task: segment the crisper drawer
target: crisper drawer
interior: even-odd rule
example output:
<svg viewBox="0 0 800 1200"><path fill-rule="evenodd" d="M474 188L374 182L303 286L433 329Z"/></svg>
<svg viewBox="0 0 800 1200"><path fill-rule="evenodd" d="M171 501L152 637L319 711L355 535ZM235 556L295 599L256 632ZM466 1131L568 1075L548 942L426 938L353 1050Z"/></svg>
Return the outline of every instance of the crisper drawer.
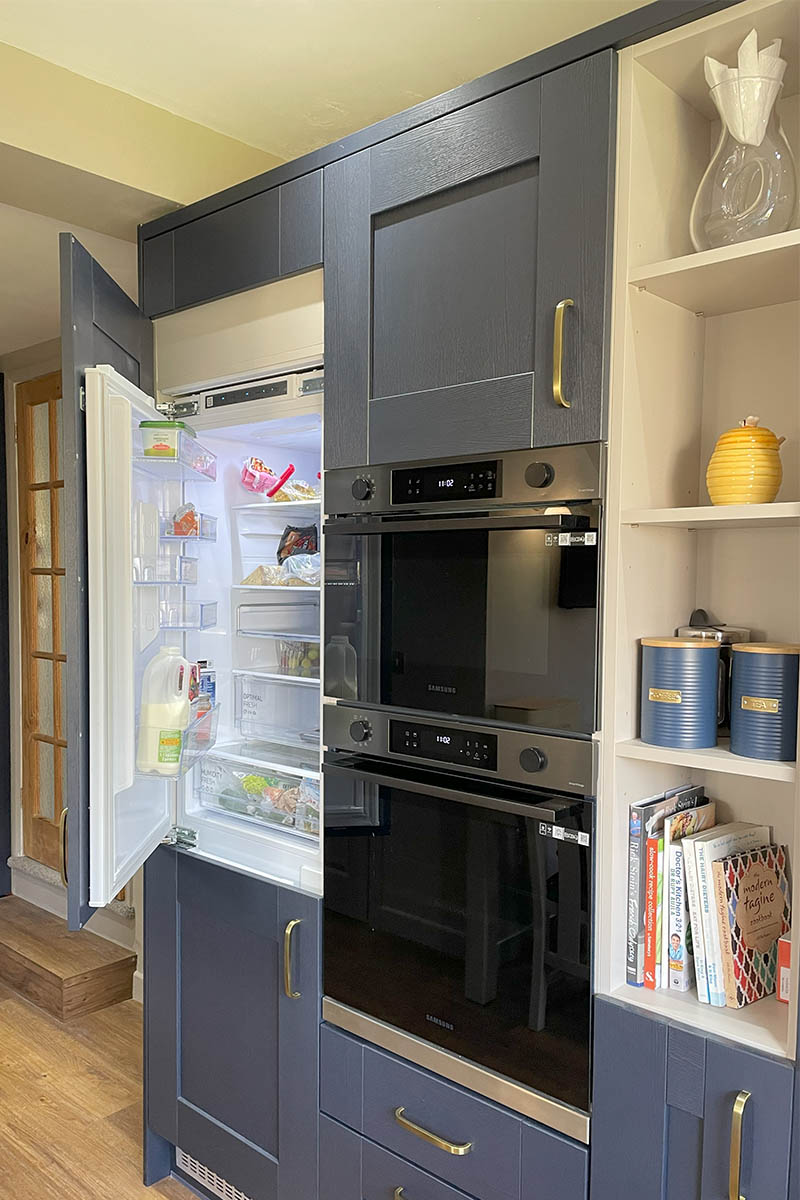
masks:
<svg viewBox="0 0 800 1200"><path fill-rule="evenodd" d="M246 738L276 740L286 744L302 746L317 746L319 742L320 698L318 686L310 686L303 680L265 678L262 674L242 672L234 675L236 729Z"/></svg>
<svg viewBox="0 0 800 1200"><path fill-rule="evenodd" d="M250 759L236 752L240 747L235 743L231 752L224 747L205 756L195 770L194 783L196 800L204 807L263 826L269 826L300 835L317 836L319 831L320 789L318 777L301 774L255 758Z"/></svg>

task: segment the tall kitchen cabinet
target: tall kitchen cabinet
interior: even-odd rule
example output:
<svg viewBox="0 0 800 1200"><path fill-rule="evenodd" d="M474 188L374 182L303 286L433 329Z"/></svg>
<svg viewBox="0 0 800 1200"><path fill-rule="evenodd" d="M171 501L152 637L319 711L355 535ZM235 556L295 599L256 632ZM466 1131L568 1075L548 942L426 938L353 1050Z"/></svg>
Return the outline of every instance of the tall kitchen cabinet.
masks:
<svg viewBox="0 0 800 1200"><path fill-rule="evenodd" d="M61 235L65 432L64 511L76 517L66 524L66 585L67 655L57 668L64 673L71 744L64 843L70 926L78 929L145 864L144 963L145 1013L145 1177L149 1184L175 1171L219 1194L256 1200L314 1200L317 1190L321 852L319 832L319 678L297 678L278 649L299 632L303 646L320 646L319 587L244 586L254 564L271 560L288 517L319 521L319 499L293 503L287 513L244 490L239 477L244 457L261 453L270 462L291 458L310 479L319 471L322 331L320 278L304 274L165 319L155 330L137 307L69 233ZM158 758L141 754L145 669L166 647L175 652L182 682L189 663L213 659L216 695L175 731L160 728L183 717L158 716ZM167 398L195 393L199 441L183 430L177 458L146 456L140 422L158 420L154 397ZM176 511L195 508L196 524L176 529ZM232 377L245 383L221 388L216 381ZM270 378L248 390L258 370ZM215 381L206 396L198 397L203 381Z"/></svg>
<svg viewBox="0 0 800 1200"><path fill-rule="evenodd" d="M749 0L629 48L619 54L619 110L606 551L600 799L598 804L596 989L591 1174L593 1200L628 1194L659 1200L718 1200L722 1197L780 1200L797 1195L798 1144L792 1145L798 1026L798 955L793 958L788 1005L773 995L739 1009L711 1007L688 993L626 984L628 916L628 805L690 781L716 802L718 822L747 821L770 826L774 842L787 846L793 879L793 923L797 923L800 850L800 788L796 763L736 757L723 737L714 748L689 751L648 745L639 738L640 638L672 636L698 606L720 621L750 629L753 641L800 642L800 363L796 345L800 320L800 228L727 247L695 252L689 237L689 216L694 195L719 138L719 122L702 73L705 54L734 64L740 43L754 27L761 47L780 37L789 67L779 109L790 141L798 151L800 7L796 0ZM783 483L775 503L713 507L705 488L705 470L718 436L752 414L783 437Z"/></svg>
<svg viewBox="0 0 800 1200"><path fill-rule="evenodd" d="M616 62L612 51L604 51L419 126L326 166L324 176L326 400L325 463L328 468L597 440L604 437Z"/></svg>

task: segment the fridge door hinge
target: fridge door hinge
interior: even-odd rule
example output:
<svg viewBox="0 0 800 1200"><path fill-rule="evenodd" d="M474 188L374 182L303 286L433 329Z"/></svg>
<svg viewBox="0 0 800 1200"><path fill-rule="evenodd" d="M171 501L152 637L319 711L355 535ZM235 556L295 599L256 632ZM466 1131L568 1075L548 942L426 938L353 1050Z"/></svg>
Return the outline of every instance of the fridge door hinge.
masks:
<svg viewBox="0 0 800 1200"><path fill-rule="evenodd" d="M324 392L324 374L318 374L316 375L308 376L301 378L298 391L301 396Z"/></svg>
<svg viewBox="0 0 800 1200"><path fill-rule="evenodd" d="M197 415L199 411L199 397L187 397L182 399L164 398L159 398L156 404L157 410L165 415L168 420L179 420Z"/></svg>
<svg viewBox="0 0 800 1200"><path fill-rule="evenodd" d="M176 846L180 848L191 849L197 848L197 831L185 827L173 826L162 840L162 844L167 845Z"/></svg>
<svg viewBox="0 0 800 1200"><path fill-rule="evenodd" d="M85 411L86 409L86 396L85 389L82 385L79 390L79 404L80 410Z"/></svg>

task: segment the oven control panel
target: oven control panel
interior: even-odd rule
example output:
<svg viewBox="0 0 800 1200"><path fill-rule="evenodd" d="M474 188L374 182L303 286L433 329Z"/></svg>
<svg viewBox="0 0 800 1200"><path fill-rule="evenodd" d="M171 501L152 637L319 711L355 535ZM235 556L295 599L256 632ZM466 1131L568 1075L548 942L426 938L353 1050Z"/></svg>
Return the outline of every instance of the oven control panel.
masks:
<svg viewBox="0 0 800 1200"><path fill-rule="evenodd" d="M467 499L495 498L498 494L498 481L500 466L497 460L480 462L454 463L391 470L391 504L411 504L460 501Z"/></svg>
<svg viewBox="0 0 800 1200"><path fill-rule="evenodd" d="M407 721L391 719L389 723L389 747L391 752L399 754L494 771L497 771L497 736L490 733L467 732L448 726L430 725Z"/></svg>

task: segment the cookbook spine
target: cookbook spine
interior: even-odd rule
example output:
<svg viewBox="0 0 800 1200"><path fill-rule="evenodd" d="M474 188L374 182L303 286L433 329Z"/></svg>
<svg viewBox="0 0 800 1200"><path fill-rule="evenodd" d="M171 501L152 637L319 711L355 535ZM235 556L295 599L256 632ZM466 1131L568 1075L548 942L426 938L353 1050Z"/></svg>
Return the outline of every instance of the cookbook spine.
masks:
<svg viewBox="0 0 800 1200"><path fill-rule="evenodd" d="M640 816L631 811L629 817L628 903L627 947L626 962L626 982L632 986L642 987L643 982L643 951L641 891L644 875L642 858L643 854L642 840L643 826Z"/></svg>
<svg viewBox="0 0 800 1200"><path fill-rule="evenodd" d="M709 1003L709 994L707 977L704 934L703 930L694 843L690 840L683 843L684 863L695 968L698 999L704 1003Z"/></svg>
<svg viewBox="0 0 800 1200"><path fill-rule="evenodd" d="M711 864L713 879L715 907L720 943L720 952L725 999L727 1007L738 1008L737 993L734 970L727 890L726 886L724 861L716 861Z"/></svg>
<svg viewBox="0 0 800 1200"><path fill-rule="evenodd" d="M656 927L657 919L658 851L659 838L648 838L646 844L645 932L644 937L644 986L652 991L656 989L657 932Z"/></svg>
<svg viewBox="0 0 800 1200"><path fill-rule="evenodd" d="M710 1005L717 1007L724 1007L726 1003L722 974L719 934L713 890L713 879L711 875L711 863L708 858L706 845L701 842L696 845L698 883L706 960L706 971Z"/></svg>

